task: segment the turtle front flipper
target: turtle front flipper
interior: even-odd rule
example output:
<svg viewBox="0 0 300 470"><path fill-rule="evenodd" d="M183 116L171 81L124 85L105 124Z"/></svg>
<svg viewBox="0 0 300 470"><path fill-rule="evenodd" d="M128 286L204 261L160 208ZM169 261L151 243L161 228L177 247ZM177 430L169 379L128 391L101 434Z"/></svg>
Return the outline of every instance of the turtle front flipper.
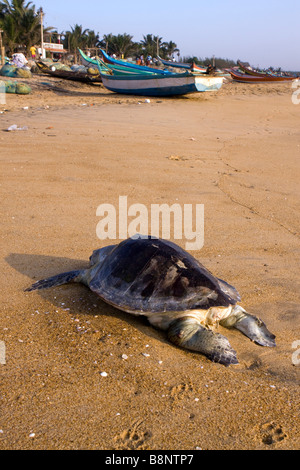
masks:
<svg viewBox="0 0 300 470"><path fill-rule="evenodd" d="M82 282L82 273L85 271L79 270L73 270L75 271L71 271L63 273L38 281L24 291L33 291L33 290L49 288L65 284L72 282Z"/></svg>
<svg viewBox="0 0 300 470"><path fill-rule="evenodd" d="M256 343L262 346L272 347L276 347L275 339L275 335L270 332L267 328L264 322L255 316L248 313L241 307L237 305L229 316L223 320L220 321L220 325L229 328L233 328L237 329Z"/></svg>
<svg viewBox="0 0 300 470"><path fill-rule="evenodd" d="M236 353L231 347L229 342L225 337L202 326L199 321L192 317L185 317L174 320L170 325L167 334L169 340L178 346L186 348L190 350L199 352L203 354L213 361L228 366L232 364L238 364Z"/></svg>

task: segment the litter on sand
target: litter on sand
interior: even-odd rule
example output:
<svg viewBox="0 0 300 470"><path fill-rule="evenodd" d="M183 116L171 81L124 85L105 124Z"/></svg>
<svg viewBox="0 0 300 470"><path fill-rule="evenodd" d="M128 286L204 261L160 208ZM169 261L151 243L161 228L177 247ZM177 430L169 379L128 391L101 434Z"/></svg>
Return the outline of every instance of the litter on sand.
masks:
<svg viewBox="0 0 300 470"><path fill-rule="evenodd" d="M6 130L10 132L11 131L24 131L28 130L28 127L27 126L19 127L16 124L12 125Z"/></svg>

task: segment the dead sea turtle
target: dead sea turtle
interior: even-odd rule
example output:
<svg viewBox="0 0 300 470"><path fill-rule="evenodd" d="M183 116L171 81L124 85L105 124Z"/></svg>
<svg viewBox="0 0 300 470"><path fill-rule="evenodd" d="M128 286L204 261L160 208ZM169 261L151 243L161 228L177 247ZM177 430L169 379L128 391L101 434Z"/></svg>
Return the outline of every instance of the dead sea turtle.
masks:
<svg viewBox="0 0 300 470"><path fill-rule="evenodd" d="M212 360L226 365L238 363L235 352L231 347L227 339L219 333L213 331L213 327L219 324L224 327L236 328L258 344L265 346L275 346L275 336L269 332L264 323L256 317L249 314L236 303L241 299L235 288L215 277L191 255L172 242L148 236L143 238L130 238L117 245L108 246L94 251L90 259L90 265L88 269L66 272L35 283L25 291L52 287L72 282L84 283L103 300L116 308L135 315L145 315L152 325L166 331L169 340L179 346L202 353Z"/></svg>

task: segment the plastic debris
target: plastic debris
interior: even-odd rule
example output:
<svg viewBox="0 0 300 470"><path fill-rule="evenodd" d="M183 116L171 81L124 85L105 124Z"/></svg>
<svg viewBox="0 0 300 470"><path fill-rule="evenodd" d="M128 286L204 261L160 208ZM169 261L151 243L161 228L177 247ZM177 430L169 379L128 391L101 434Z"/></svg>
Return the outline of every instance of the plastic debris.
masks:
<svg viewBox="0 0 300 470"><path fill-rule="evenodd" d="M9 131L24 131L28 130L28 127L26 126L22 127L18 127L15 123L14 125L12 125L6 130Z"/></svg>

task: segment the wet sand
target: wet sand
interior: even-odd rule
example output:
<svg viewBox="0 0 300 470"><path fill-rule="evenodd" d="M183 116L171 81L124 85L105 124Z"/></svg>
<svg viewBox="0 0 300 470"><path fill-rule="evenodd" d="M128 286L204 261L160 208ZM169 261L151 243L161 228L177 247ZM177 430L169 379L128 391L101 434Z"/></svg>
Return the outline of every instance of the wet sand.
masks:
<svg viewBox="0 0 300 470"><path fill-rule="evenodd" d="M1 196L0 271L1 286L0 337L6 348L6 364L0 364L0 449L119 449L125 450L270 449L299 449L299 356L294 341L300 341L299 244L300 213L299 209L300 106L292 104L291 83L246 85L227 82L219 92L199 94L175 99L144 98L115 95L98 86L82 85L46 77L32 79L33 94L25 96L7 95L7 105L0 105L1 132L0 192ZM92 250L110 243L96 238L97 208L102 202L117 205L120 195L128 196L128 204L204 204L205 218L204 247L191 253L217 276L234 285L242 296L241 306L262 319L276 336L277 348L262 348L238 332L219 328L237 352L239 364L228 368L210 361L202 355L177 348L168 342L164 333L151 327L145 319L131 316L108 306L82 285L70 285L32 293L23 292L34 281L65 271L86 267ZM27 131L5 132L11 124L28 127ZM176 243L185 248L185 239Z"/></svg>

